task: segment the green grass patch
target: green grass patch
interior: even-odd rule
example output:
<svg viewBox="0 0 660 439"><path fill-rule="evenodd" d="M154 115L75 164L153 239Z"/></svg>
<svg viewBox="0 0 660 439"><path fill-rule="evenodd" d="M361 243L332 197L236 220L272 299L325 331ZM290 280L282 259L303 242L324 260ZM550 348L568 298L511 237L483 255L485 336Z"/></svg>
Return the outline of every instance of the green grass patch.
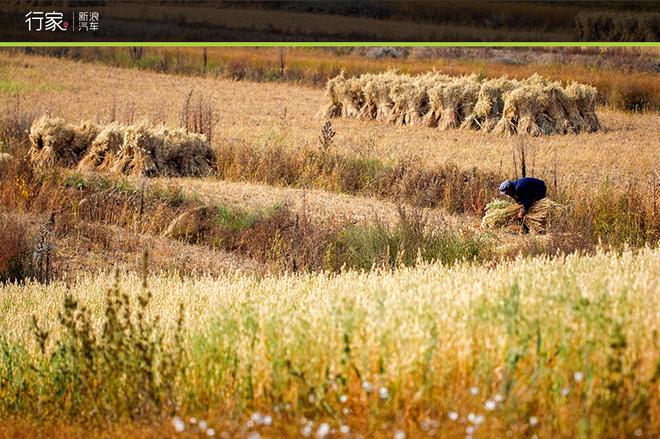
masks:
<svg viewBox="0 0 660 439"><path fill-rule="evenodd" d="M21 93L27 91L29 88L26 83L10 79L0 79L0 93L9 94L13 94L21 92Z"/></svg>
<svg viewBox="0 0 660 439"><path fill-rule="evenodd" d="M232 231L239 232L252 228L260 220L271 217L281 209L282 205L278 203L263 209L253 210L249 210L236 207L224 206L218 206L218 212L215 218L215 225Z"/></svg>
<svg viewBox="0 0 660 439"><path fill-rule="evenodd" d="M372 225L355 225L349 226L339 232L328 246L327 254L328 268L346 268L362 270L368 270L376 266L394 267L401 266L412 266L422 262L439 261L447 265L461 260L481 260L491 255L494 247L493 241L482 235L470 236L443 230L415 230L401 224L391 227L381 224Z"/></svg>

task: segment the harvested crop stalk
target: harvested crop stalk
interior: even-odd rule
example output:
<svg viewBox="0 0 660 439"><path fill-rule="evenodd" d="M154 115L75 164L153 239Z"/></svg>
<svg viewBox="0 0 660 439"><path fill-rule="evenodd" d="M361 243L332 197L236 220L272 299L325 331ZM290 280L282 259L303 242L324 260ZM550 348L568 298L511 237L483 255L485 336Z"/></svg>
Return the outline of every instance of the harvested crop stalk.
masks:
<svg viewBox="0 0 660 439"><path fill-rule="evenodd" d="M522 205L504 200L496 199L486 205L486 212L481 223L483 227L488 229L505 228L515 226L526 225L532 233L545 233L547 229L548 221L552 211L562 206L547 198L543 198L533 204L526 214L521 222L517 217Z"/></svg>
<svg viewBox="0 0 660 439"><path fill-rule="evenodd" d="M321 115L326 118L337 117L383 120L398 125L424 125L445 130L455 128L474 129L511 135L519 133L537 135L564 134L595 131L601 128L595 110L597 99L597 89L588 85L573 83L566 87L535 74L525 80L511 80L506 77L484 80L475 75L452 77L433 72L417 76L397 73L391 70L380 74L365 74L358 77L346 78L343 73L328 81L326 92L327 103L321 108Z"/></svg>

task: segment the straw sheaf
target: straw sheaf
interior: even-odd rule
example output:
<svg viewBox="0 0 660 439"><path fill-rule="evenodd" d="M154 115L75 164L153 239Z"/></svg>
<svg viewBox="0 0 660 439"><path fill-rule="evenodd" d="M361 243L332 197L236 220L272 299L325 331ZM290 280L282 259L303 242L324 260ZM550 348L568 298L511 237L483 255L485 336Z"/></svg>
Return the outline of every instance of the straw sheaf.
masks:
<svg viewBox="0 0 660 439"><path fill-rule="evenodd" d="M68 124L61 118L53 118L44 116L33 123L30 130L29 137L32 146L28 154L31 161L41 166L71 166L76 164L84 153L88 146L98 133L98 127L90 122L83 122L77 125Z"/></svg>
<svg viewBox="0 0 660 439"><path fill-rule="evenodd" d="M209 143L203 135L188 132L182 129L171 129L163 126L155 128L143 123L135 125L122 125L114 122L101 128L89 123L74 125L68 124L62 119L42 118L33 124L30 134L32 145L28 156L36 165L58 165L86 170L104 171L123 174L153 176L204 176L214 171L215 156Z"/></svg>
<svg viewBox="0 0 660 439"><path fill-rule="evenodd" d="M467 117L461 127L467 129L475 129L487 131L492 131L502 115L504 104L504 98L505 94L517 87L520 82L503 77L498 79L487 80L482 83L472 114Z"/></svg>
<svg viewBox="0 0 660 439"><path fill-rule="evenodd" d="M524 225L527 226L532 233L546 233L549 221L553 212L563 207L555 202L547 198L543 198L533 204L524 217L522 221L517 218L521 208L521 204L513 203L508 201L497 199L486 205L486 212L482 220L482 227L489 229L504 228L508 228L517 229Z"/></svg>
<svg viewBox="0 0 660 439"><path fill-rule="evenodd" d="M455 128L484 130L510 135L521 133L534 135L569 134L583 131L592 132L601 128L595 110L597 99L597 90L591 86L574 83L565 88L558 82L549 80L536 74L522 80L511 80L505 77L487 80L482 80L476 75L452 77L433 72L417 76L403 75L392 70L379 74L365 74L359 77L346 79L342 73L328 82L326 97L328 101L322 108L322 113L327 117L357 118L382 120L398 125L424 125L445 130Z"/></svg>

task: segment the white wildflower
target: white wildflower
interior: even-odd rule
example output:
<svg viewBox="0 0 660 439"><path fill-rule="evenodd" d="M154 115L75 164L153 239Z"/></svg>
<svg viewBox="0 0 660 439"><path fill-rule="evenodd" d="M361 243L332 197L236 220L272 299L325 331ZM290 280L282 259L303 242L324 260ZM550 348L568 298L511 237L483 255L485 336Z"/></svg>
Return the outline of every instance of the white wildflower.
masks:
<svg viewBox="0 0 660 439"><path fill-rule="evenodd" d="M330 428L329 424L325 423L321 423L323 424L320 424L318 429L316 433L316 437L319 438L323 438L330 432Z"/></svg>
<svg viewBox="0 0 660 439"><path fill-rule="evenodd" d="M185 422L178 416L174 416L172 419L172 424L176 432L183 432L185 429Z"/></svg>
<svg viewBox="0 0 660 439"><path fill-rule="evenodd" d="M389 392L387 388L385 387L381 387L379 390L379 397L384 400L389 398Z"/></svg>
<svg viewBox="0 0 660 439"><path fill-rule="evenodd" d="M362 386L364 390L368 393L372 392L374 387L369 381L365 380L362 381Z"/></svg>

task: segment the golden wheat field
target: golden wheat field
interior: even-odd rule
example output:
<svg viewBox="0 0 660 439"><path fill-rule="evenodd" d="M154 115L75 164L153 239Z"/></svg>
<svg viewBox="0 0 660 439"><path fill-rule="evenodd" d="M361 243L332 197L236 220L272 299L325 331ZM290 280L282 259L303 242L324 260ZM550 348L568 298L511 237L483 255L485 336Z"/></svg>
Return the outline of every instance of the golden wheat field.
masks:
<svg viewBox="0 0 660 439"><path fill-rule="evenodd" d="M209 74L169 74L13 51L0 51L0 371L0 437L374 438L652 438L660 436L660 205L660 116L656 111L624 112L597 101L597 131L534 136L443 127L443 87L435 88L435 126L390 123L393 119L324 114L330 94L322 87L281 80L235 80ZM541 221L528 235L516 217L519 207L505 203L497 188L502 181L523 175L545 179L549 191ZM365 96L384 98L369 85L346 105L363 105ZM516 124L524 115L517 101L506 106ZM572 86L554 82L545 84L553 97ZM460 78L472 84L473 105L483 77ZM492 211L503 204L511 215L503 220ZM571 77L589 91L589 77ZM469 112L459 105L453 118Z"/></svg>

